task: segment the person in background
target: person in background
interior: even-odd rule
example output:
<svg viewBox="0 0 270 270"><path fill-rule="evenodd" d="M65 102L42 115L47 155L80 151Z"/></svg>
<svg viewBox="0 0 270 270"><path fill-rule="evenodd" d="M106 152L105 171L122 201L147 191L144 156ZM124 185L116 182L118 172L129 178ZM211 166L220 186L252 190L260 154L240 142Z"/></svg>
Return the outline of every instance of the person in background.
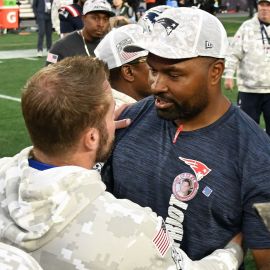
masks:
<svg viewBox="0 0 270 270"><path fill-rule="evenodd" d="M110 25L111 29L116 28L118 28L125 25L130 24L129 18L128 20L126 17L122 16L118 16L110 18Z"/></svg>
<svg viewBox="0 0 270 270"><path fill-rule="evenodd" d="M148 66L146 63L146 58L147 52L127 53L122 49L128 44L133 44L139 38L143 32L143 28L141 26L134 24L129 24L110 31L98 45L94 52L96 56L108 64L110 72L109 80L114 92L114 96L117 105L124 103L130 103L135 102L148 96L151 94L150 88L148 82L148 75L149 71Z"/></svg>
<svg viewBox="0 0 270 270"><path fill-rule="evenodd" d="M112 12L110 4L105 0L87 0L83 7L83 13L82 17L84 26L82 30L73 32L61 39L56 42L52 47L48 55L46 65L50 64L55 63L69 56L82 55L94 56L94 51L96 47L100 41L108 32L110 28L109 19L110 17L114 16L114 12Z"/></svg>
<svg viewBox="0 0 270 270"><path fill-rule="evenodd" d="M73 2L73 0L53 0L52 3L52 7L51 14L52 24L53 28L58 35L60 36L60 26L59 13L59 9L64 6L69 5L71 5Z"/></svg>
<svg viewBox="0 0 270 270"><path fill-rule="evenodd" d="M115 106L108 78L108 71L105 64L96 58L85 56L68 57L55 64L43 68L27 81L22 93L21 103L23 116L33 145L24 149L15 156L0 159L0 198L1 242L8 242L30 252L44 270L90 270L94 269L129 270L141 269L146 270L236 270L243 259L243 252L240 247L241 235L234 237L224 249L217 250L211 255L199 261L191 261L182 250L174 246L162 218L157 216L150 208L143 208L127 200L119 200L105 190L105 186L98 172L91 169L95 162L106 160L110 153L114 138L115 126L114 118Z"/></svg>
<svg viewBox="0 0 270 270"><path fill-rule="evenodd" d="M255 121L259 124L261 115L263 114L267 134L270 136L270 52L270 0L259 0L258 5L258 13L251 19L244 22L237 31L231 44L229 53L226 58L225 81L225 88L231 91L234 87L234 74L237 70L238 103L238 106L245 112Z"/></svg>
<svg viewBox="0 0 270 270"><path fill-rule="evenodd" d="M249 16L251 19L254 15L254 10L257 11L258 9L257 5L257 1L255 0L247 0L248 9L249 13Z"/></svg>
<svg viewBox="0 0 270 270"><path fill-rule="evenodd" d="M47 51L49 51L52 45L52 34L53 28L52 30L51 10L52 0L33 0L32 6L38 27L38 32L37 53L37 57L42 57L43 55L43 48L44 36L46 36L46 45Z"/></svg>
<svg viewBox="0 0 270 270"><path fill-rule="evenodd" d="M128 128L117 131L112 155L104 165L102 172L102 178L110 192L118 198L126 198L143 206L148 206L164 218L175 244L179 246L194 260L199 260L224 244L229 238L242 231L246 247L251 249L258 269L270 269L270 233L253 207L254 203L270 202L270 139L256 123L222 94L221 81L224 69L224 60L227 53L228 39L224 27L216 17L200 9L182 7L165 10L155 23L152 32L143 36L136 44L126 46L124 50L130 53L144 50L148 51L147 61L150 70L149 79L152 95L132 105L123 112L119 119L129 118L133 121ZM174 187L181 179L189 179L194 188L185 201L178 196Z"/></svg>
<svg viewBox="0 0 270 270"><path fill-rule="evenodd" d="M72 32L77 30L81 30L83 27L82 12L83 14L83 7L85 0L75 0L73 4L64 6L59 9L60 30L61 36L62 37L63 37Z"/></svg>
<svg viewBox="0 0 270 270"><path fill-rule="evenodd" d="M157 0L144 0L144 1L146 5L146 10L150 10L149 9L159 5Z"/></svg>
<svg viewBox="0 0 270 270"><path fill-rule="evenodd" d="M138 21L139 17L139 9L141 1L139 0L126 0L129 6L132 7L133 10L135 15L135 20Z"/></svg>
<svg viewBox="0 0 270 270"><path fill-rule="evenodd" d="M132 7L128 5L128 3L124 0L113 0L112 3L112 10L115 14L116 15L115 17L111 19L113 24L113 21L118 19L120 16L120 18L123 17L127 18L129 21L134 23L136 21L135 18L135 13Z"/></svg>

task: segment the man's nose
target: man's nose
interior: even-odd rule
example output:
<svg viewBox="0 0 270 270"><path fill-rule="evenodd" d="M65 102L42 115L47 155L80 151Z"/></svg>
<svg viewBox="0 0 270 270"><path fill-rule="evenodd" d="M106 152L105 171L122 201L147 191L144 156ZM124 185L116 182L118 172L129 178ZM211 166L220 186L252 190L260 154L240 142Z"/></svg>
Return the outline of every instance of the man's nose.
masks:
<svg viewBox="0 0 270 270"><path fill-rule="evenodd" d="M104 27L106 23L107 22L103 19L98 19L97 25L100 27Z"/></svg>
<svg viewBox="0 0 270 270"><path fill-rule="evenodd" d="M168 89L164 76L160 75L162 74L158 74L155 76L149 76L149 82L151 89L151 90L154 94L157 93L162 92L166 92Z"/></svg>

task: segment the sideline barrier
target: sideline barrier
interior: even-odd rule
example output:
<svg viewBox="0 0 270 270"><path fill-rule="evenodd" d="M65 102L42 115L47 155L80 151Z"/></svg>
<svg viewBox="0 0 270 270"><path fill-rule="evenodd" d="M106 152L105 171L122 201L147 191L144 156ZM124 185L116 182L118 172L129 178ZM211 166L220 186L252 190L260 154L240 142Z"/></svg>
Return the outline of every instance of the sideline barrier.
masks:
<svg viewBox="0 0 270 270"><path fill-rule="evenodd" d="M15 5L14 6L15 1L9 0L0 0L0 29L17 29L19 26L19 7Z"/></svg>

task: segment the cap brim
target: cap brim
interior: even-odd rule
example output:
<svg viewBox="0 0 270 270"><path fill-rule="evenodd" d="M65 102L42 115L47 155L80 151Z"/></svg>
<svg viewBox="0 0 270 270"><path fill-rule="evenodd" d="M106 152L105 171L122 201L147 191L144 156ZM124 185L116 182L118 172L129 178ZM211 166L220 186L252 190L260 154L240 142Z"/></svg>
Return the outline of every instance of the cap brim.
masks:
<svg viewBox="0 0 270 270"><path fill-rule="evenodd" d="M94 10L90 11L83 15L87 15L89 13L104 13L108 15L110 16L108 17L114 17L115 15L116 14L112 11L104 10Z"/></svg>
<svg viewBox="0 0 270 270"><path fill-rule="evenodd" d="M153 54L162 58L171 59L183 59L196 57L199 55L195 54L192 54L185 52L182 53L184 54L176 53L175 49L170 46L167 46L167 44L161 44L163 45L157 44L153 44L153 42L149 41L140 41L140 42L130 45L128 45L124 47L124 51L128 52L132 52L147 51L152 54Z"/></svg>
<svg viewBox="0 0 270 270"><path fill-rule="evenodd" d="M124 47L124 51L127 52L136 52L145 51L143 50L149 51L145 48L141 47L137 45L131 44L133 45L128 45Z"/></svg>

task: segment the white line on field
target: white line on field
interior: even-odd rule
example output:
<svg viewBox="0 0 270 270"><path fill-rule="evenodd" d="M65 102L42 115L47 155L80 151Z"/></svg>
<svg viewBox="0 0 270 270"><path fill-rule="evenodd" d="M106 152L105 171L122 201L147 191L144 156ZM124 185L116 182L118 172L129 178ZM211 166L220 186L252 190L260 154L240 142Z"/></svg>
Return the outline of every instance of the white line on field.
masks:
<svg viewBox="0 0 270 270"><path fill-rule="evenodd" d="M12 100L17 102L21 102L21 99L20 98L10 97L12 96L2 95L0 93L0 98L3 99Z"/></svg>
<svg viewBox="0 0 270 270"><path fill-rule="evenodd" d="M36 58L32 57L26 57L28 58L24 58L22 59L28 60L37 61L39 59L35 57Z"/></svg>

